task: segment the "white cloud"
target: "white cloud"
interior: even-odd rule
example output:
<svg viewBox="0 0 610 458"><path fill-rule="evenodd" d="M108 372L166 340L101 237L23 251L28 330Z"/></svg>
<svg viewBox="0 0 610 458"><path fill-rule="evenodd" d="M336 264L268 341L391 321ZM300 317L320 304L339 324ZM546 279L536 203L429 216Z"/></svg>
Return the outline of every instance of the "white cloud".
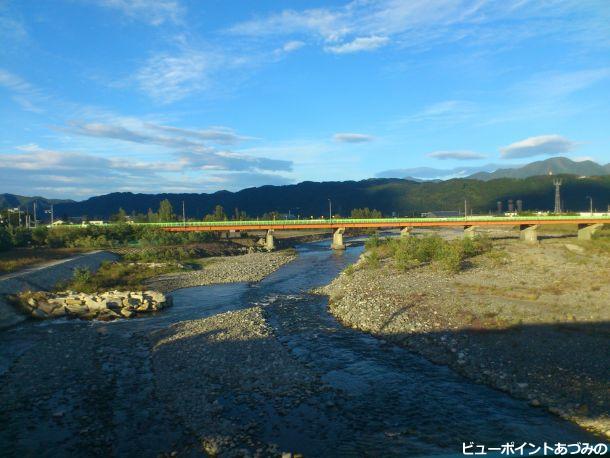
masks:
<svg viewBox="0 0 610 458"><path fill-rule="evenodd" d="M355 133L337 133L333 135L333 140L337 142L346 143L361 143L373 141L374 137L365 134Z"/></svg>
<svg viewBox="0 0 610 458"><path fill-rule="evenodd" d="M537 99L544 98L548 98L553 99L567 96L571 94L585 89L603 80L610 78L610 68L587 69L560 73L557 72L537 74L525 82L519 84L515 89L520 93L528 97L533 97Z"/></svg>
<svg viewBox="0 0 610 458"><path fill-rule="evenodd" d="M333 52L340 50L370 50L387 43L375 42L369 38L376 37L384 38L404 47L421 47L435 44L468 40L476 45L489 44L490 39L511 45L517 40L543 34L561 34L561 39L586 40L593 42L608 31L609 27L595 5L583 6L581 2L567 2L563 0L550 0L546 2L530 2L522 0L507 0L502 2L461 0L379 0L375 1L355 0L342 6L297 10L285 10L239 23L229 28L229 33L253 37L307 36L319 42L326 51ZM518 25L529 19L535 25L520 29ZM582 33L595 29L593 34Z"/></svg>
<svg viewBox="0 0 610 458"><path fill-rule="evenodd" d="M305 42L297 40L293 40L288 42L283 45L282 50L285 52L292 52L297 50L305 46Z"/></svg>
<svg viewBox="0 0 610 458"><path fill-rule="evenodd" d="M442 160L454 159L457 160L470 160L483 159L487 157L486 155L479 153L471 151L437 151L426 154L430 157Z"/></svg>
<svg viewBox="0 0 610 458"><path fill-rule="evenodd" d="M437 122L452 122L464 120L472 116L476 109L475 105L471 102L462 100L446 100L426 106L419 111L414 113L399 120L399 122L404 123L432 121Z"/></svg>
<svg viewBox="0 0 610 458"><path fill-rule="evenodd" d="M42 91L18 76L0 68L0 85L13 93L12 100L22 107L22 109L36 113L40 113L44 111L41 105L49 99Z"/></svg>
<svg viewBox="0 0 610 458"><path fill-rule="evenodd" d="M551 155L567 153L573 151L577 145L576 143L562 136L554 134L555 135L546 135L531 137L525 139L511 144L500 149L501 155L503 159L523 158L541 155Z"/></svg>
<svg viewBox="0 0 610 458"><path fill-rule="evenodd" d="M60 130L79 135L90 137L111 139L140 144L161 146L167 148L179 159L178 164L183 168L243 171L261 170L274 171L290 171L292 167L292 161L241 154L225 150L221 150L201 141L207 140L213 143L225 144L236 143L250 138L241 136L227 128L215 128L199 130L192 130L149 123L138 124L137 121L131 120L132 125L118 124L88 123L73 123L67 127L61 127Z"/></svg>
<svg viewBox="0 0 610 458"><path fill-rule="evenodd" d="M211 83L210 75L220 64L214 56L196 50L187 50L175 55L164 53L151 56L135 75L135 79L140 89L150 97L162 103L171 103L184 98L191 94L198 92L209 87Z"/></svg>
<svg viewBox="0 0 610 458"><path fill-rule="evenodd" d="M101 6L120 11L123 14L131 19L145 22L155 26L161 25L167 22L176 23L180 22L184 13L184 9L179 1L173 0L95 0L95 2Z"/></svg>
<svg viewBox="0 0 610 458"><path fill-rule="evenodd" d="M246 187L267 184L286 184L292 181L281 174L260 172L255 168L230 171L220 167L215 170L205 170L189 160L158 162L136 161L119 157L103 157L82 152L46 150L31 143L18 148L19 153L0 153L0 181L3 185L3 190L7 192L78 198L114 191L153 192L211 192L219 189L236 190Z"/></svg>
<svg viewBox="0 0 610 458"><path fill-rule="evenodd" d="M374 50L385 45L389 42L389 38L381 36L371 36L369 37L359 37L349 42L337 45L327 46L324 49L329 52L336 54L341 54L358 52L363 51L369 51Z"/></svg>
<svg viewBox="0 0 610 458"><path fill-rule="evenodd" d="M227 145L235 144L250 140L255 140L256 138L237 134L234 130L227 127L219 126L214 126L204 129L187 129L150 123L146 123L145 126L154 130L164 131L169 133L181 135L188 137L192 137Z"/></svg>

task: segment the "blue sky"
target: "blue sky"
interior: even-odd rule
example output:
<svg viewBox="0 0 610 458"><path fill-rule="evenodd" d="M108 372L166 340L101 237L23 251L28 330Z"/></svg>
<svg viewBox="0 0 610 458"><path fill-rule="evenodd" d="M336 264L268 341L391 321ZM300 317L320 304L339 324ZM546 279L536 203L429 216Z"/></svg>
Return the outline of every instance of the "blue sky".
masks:
<svg viewBox="0 0 610 458"><path fill-rule="evenodd" d="M413 174L413 168L432 168L440 171L420 171L421 176L447 176L493 164L509 166L558 155L610 163L610 5L609 1L359 0L344 2L297 1L77 0L0 0L0 192L78 198L115 191L154 192L202 192L313 180L342 180Z"/></svg>

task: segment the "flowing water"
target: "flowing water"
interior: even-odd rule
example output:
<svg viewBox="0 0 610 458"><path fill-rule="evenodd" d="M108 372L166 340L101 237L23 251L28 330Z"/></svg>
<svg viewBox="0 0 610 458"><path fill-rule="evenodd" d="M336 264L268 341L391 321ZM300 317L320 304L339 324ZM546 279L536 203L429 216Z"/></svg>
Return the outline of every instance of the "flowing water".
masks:
<svg viewBox="0 0 610 458"><path fill-rule="evenodd" d="M361 254L362 246L351 246L344 252L330 252L327 241L299 246L299 258L256 284L234 284L189 288L174 292L174 306L154 316L111 323L91 323L76 321L28 322L0 333L0 401L7 406L0 414L0 456L89 456L94 455L155 456L174 447L197 455L194 434L177 421L156 395L149 349L143 336L183 321L208 317L218 313L260 305L264 307L265 318L275 337L294 360L315 374L324 389L312 393L307 403L279 416L262 399L256 409L266 416L263 427L255 432L257 443L277 443L280 450L297 450L308 456L419 456L460 453L462 441L496 446L507 441L541 443L589 441L593 438L572 425L496 390L472 383L443 366L439 366L394 345L339 325L328 312L326 298L309 294L309 289L326 284ZM237 403L231 403L232 392L223 401L226 411L248 416Z"/></svg>

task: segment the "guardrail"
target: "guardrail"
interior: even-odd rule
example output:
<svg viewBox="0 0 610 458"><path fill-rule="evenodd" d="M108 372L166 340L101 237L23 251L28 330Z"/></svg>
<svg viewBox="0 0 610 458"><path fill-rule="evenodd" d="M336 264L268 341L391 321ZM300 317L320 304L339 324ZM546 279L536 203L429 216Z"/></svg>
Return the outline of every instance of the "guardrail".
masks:
<svg viewBox="0 0 610 458"><path fill-rule="evenodd" d="M560 224L599 223L610 224L610 215L602 216L577 216L478 216L435 218L373 218L369 219L355 218L310 219L263 220L225 221L192 221L158 222L154 223L144 222L139 223L131 222L127 224L147 227L172 228L187 228L191 227L204 228L220 228L217 230L225 230L229 228L237 230L241 227L250 229L263 227L268 228L276 227L284 229L292 226L302 229L311 226L312 229L325 227L334 228L341 226L352 227L359 227L353 225L365 225L370 228L378 225L382 227L403 227L411 225L418 226L441 226L444 222L448 225L474 225L478 223L492 226L495 222L499 225L520 224L549 224L556 223ZM112 227L120 225L125 223L105 223L90 226ZM87 225L71 225L63 227L77 228L88 227Z"/></svg>
<svg viewBox="0 0 610 458"><path fill-rule="evenodd" d="M517 224L521 221L552 221L563 222L599 220L607 220L610 224L610 215L606 216L525 216L505 217L483 216L453 217L445 218L390 218L360 219L344 218L299 220L295 219L279 220L256 220L234 221L198 221L176 222L146 223L132 223L139 225L155 227L183 227L196 226L200 227L227 226L289 226L318 225L363 224L389 224L394 223L401 225L408 223L436 223L447 222L471 224L478 222L513 222Z"/></svg>

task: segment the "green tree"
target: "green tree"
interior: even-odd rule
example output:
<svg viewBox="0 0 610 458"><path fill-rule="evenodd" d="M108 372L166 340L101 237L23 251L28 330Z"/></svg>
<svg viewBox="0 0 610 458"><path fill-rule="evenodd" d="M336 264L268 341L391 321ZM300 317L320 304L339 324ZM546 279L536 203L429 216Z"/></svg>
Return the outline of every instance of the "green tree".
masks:
<svg viewBox="0 0 610 458"><path fill-rule="evenodd" d="M48 228L45 226L39 226L32 230L32 240L35 244L39 246L46 245L49 232Z"/></svg>
<svg viewBox="0 0 610 458"><path fill-rule="evenodd" d="M158 222L158 215L152 211L153 210L149 208L147 213L146 218L149 223L153 223Z"/></svg>
<svg viewBox="0 0 610 458"><path fill-rule="evenodd" d="M11 235L7 228L3 226L0 226L0 251L4 251L8 250L13 247L12 239Z"/></svg>
<svg viewBox="0 0 610 458"><path fill-rule="evenodd" d="M382 213L376 209L372 209L372 210L367 207L363 208L354 208L351 212L351 218L358 219L369 219L380 218L382 217Z"/></svg>
<svg viewBox="0 0 610 458"><path fill-rule="evenodd" d="M126 222L127 220L127 215L124 209L121 207L118 212L110 217L110 220L114 222Z"/></svg>
<svg viewBox="0 0 610 458"><path fill-rule="evenodd" d="M15 228L12 235L13 237L13 242L14 246L23 247L28 246L32 239L32 234L30 230L26 228Z"/></svg>
<svg viewBox="0 0 610 458"><path fill-rule="evenodd" d="M214 217L214 221L225 221L227 218L223 207L219 205L216 205L213 216Z"/></svg>
<svg viewBox="0 0 610 458"><path fill-rule="evenodd" d="M173 207L168 199L164 199L164 200L160 202L158 213L158 218L160 222L167 222L175 220L175 215L173 212Z"/></svg>

